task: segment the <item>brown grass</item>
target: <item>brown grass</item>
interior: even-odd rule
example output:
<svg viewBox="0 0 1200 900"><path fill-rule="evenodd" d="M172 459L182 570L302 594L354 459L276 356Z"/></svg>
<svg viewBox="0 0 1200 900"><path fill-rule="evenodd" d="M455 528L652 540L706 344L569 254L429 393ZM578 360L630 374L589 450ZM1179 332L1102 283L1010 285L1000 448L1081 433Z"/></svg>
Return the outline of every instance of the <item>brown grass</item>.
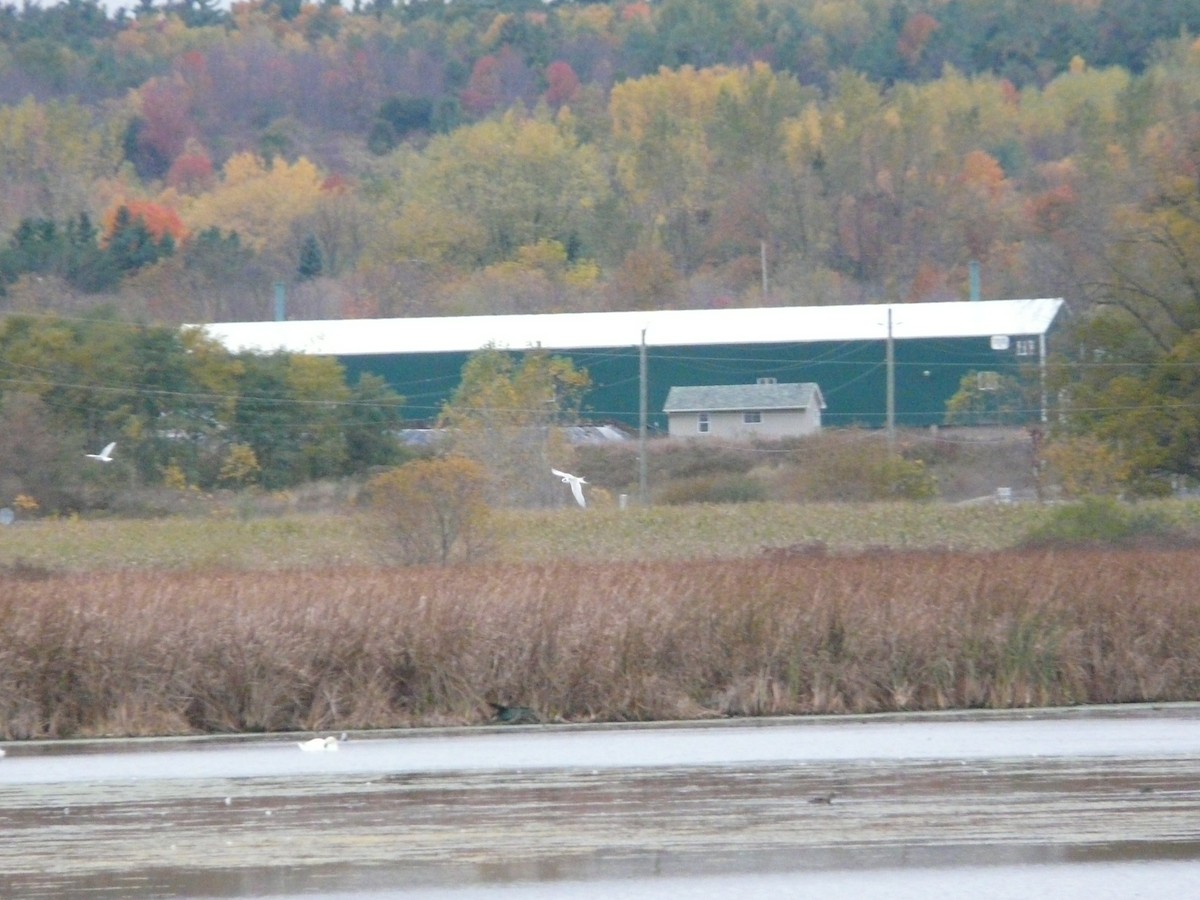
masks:
<svg viewBox="0 0 1200 900"><path fill-rule="evenodd" d="M501 563L447 569L356 567L241 572L133 571L63 574L13 566L0 571L0 735L5 738L369 728L484 721L487 700L533 706L546 718L580 721L676 719L712 716L854 712L1196 699L1200 689L1200 557L1194 551L1133 551L778 553L734 560L578 563Z"/></svg>
<svg viewBox="0 0 1200 900"><path fill-rule="evenodd" d="M816 541L841 551L881 546L914 549L941 547L966 550L995 550L1013 546L1047 517L1050 508L1032 504L961 506L907 503L851 504L742 503L738 504L632 508L602 507L495 511L495 542L487 559L497 562L551 562L582 559L615 562L745 557ZM2 531L0 567L31 566L62 573L117 569L202 571L216 567L245 570L276 570L369 566L399 561L392 543L380 538L380 520L361 511L314 514L299 513L253 518L188 518L25 521ZM1162 503L1193 523L1200 518L1200 504Z"/></svg>

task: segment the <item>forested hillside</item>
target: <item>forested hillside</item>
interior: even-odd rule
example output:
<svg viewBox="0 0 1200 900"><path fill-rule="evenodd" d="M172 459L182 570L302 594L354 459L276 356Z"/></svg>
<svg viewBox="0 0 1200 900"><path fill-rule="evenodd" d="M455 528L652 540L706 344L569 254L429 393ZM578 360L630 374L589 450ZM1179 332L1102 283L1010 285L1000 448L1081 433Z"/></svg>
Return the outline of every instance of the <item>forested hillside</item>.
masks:
<svg viewBox="0 0 1200 900"><path fill-rule="evenodd" d="M223 13L206 1L137 4L111 19L91 0L74 0L47 8L6 6L0 19L0 232L7 244L0 270L9 309L75 309L114 299L123 313L168 322L270 317L274 282L290 284L293 316L369 316L615 308L947 299L964 295L968 261L980 261L986 297L1062 295L1083 301L1114 278L1113 263L1097 250L1145 232L1136 218L1167 207L1177 179L1191 175L1200 93L1200 6L1185 2L966 0L704 0L551 4L513 0L359 4L249 1Z"/></svg>
<svg viewBox="0 0 1200 900"><path fill-rule="evenodd" d="M0 7L0 311L76 315L105 306L121 319L160 324L271 317L275 284L285 283L292 317L352 317L945 300L966 297L970 263L979 263L984 297L1063 296L1070 311L1055 396L1071 408L1070 428L1101 444L1137 432L1102 477L1197 475L1200 389L1192 362L1200 352L1200 4L1183 0L681 0L594 3L509 0L436 2L252 0L222 11L209 0L143 1L111 17L92 0Z"/></svg>

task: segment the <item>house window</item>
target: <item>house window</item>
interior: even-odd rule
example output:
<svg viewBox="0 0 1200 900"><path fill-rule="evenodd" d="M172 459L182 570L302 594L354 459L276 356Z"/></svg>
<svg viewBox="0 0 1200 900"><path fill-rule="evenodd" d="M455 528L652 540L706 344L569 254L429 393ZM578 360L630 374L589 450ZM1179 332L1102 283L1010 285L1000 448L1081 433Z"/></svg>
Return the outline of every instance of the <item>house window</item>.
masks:
<svg viewBox="0 0 1200 900"><path fill-rule="evenodd" d="M708 433L710 429L709 413L699 413L697 421L698 431L700 433Z"/></svg>
<svg viewBox="0 0 1200 900"><path fill-rule="evenodd" d="M747 411L743 413L743 420L744 424L761 424L762 420L762 413L759 411Z"/></svg>
<svg viewBox="0 0 1200 900"><path fill-rule="evenodd" d="M1034 356L1038 354L1037 340L1033 339L1018 339L1016 342L1016 356Z"/></svg>

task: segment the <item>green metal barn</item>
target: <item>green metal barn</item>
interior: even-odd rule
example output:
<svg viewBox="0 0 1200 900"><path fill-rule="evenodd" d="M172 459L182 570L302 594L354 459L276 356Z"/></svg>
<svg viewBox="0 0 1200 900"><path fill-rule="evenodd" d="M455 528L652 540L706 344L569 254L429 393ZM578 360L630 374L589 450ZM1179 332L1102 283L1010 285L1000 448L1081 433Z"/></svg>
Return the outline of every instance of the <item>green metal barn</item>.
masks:
<svg viewBox="0 0 1200 900"><path fill-rule="evenodd" d="M827 405L822 417L826 425L886 426L890 407L896 426L927 426L944 422L947 402L968 372L1039 373L1045 366L1047 335L1062 307L1061 298L911 304L646 311L457 317L219 323L202 326L206 333L232 351L309 353L338 358L353 382L360 373L377 373L406 398L405 414L414 424L433 421L456 387L468 356L488 346L515 352L541 349L569 358L592 377L584 413L593 421L639 425L644 356L648 426L665 433L664 401L671 386L751 384L760 379L818 383Z"/></svg>

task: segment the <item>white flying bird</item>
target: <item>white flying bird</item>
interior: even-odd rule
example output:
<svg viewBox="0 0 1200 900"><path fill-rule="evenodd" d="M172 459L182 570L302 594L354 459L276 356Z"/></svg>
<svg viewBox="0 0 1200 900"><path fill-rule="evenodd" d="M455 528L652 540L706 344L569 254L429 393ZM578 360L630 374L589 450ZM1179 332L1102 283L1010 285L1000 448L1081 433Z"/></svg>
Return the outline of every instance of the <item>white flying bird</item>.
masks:
<svg viewBox="0 0 1200 900"><path fill-rule="evenodd" d="M569 484L576 500L579 505L586 508L586 502L583 491L582 485L589 483L582 477L577 476L552 468L551 470L554 475L560 477L563 482Z"/></svg>
<svg viewBox="0 0 1200 900"><path fill-rule="evenodd" d="M112 461L112 453L116 446L116 442L109 442L98 454L88 453L90 454L85 454L87 458L95 459L104 462L108 462Z"/></svg>

